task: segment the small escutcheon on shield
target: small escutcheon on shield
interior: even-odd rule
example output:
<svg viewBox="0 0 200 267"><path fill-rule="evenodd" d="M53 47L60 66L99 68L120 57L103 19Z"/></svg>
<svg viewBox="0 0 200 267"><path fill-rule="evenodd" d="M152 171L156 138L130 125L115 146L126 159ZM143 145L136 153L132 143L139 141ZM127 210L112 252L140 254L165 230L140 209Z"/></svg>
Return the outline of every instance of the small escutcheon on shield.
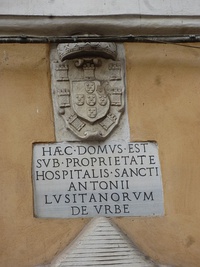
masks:
<svg viewBox="0 0 200 267"><path fill-rule="evenodd" d="M97 111L96 107L89 107L91 108L87 108L87 113L89 118L95 118L97 115Z"/></svg>
<svg viewBox="0 0 200 267"><path fill-rule="evenodd" d="M90 94L92 95L88 95L86 101L86 103L90 106L94 106L96 103L96 95L94 94Z"/></svg>
<svg viewBox="0 0 200 267"><path fill-rule="evenodd" d="M84 100L85 98L84 94L77 94L75 97L75 102L78 106L82 106L84 104Z"/></svg>
<svg viewBox="0 0 200 267"><path fill-rule="evenodd" d="M93 82L86 82L85 85L85 89L86 93L91 94L95 91L95 83Z"/></svg>
<svg viewBox="0 0 200 267"><path fill-rule="evenodd" d="M56 93L54 110L57 109L57 112L62 118L66 128L70 130L78 139L89 140L101 140L106 138L118 125L124 110L125 89L124 60L122 53L118 53L118 46L114 43L108 43L88 42L86 43L62 44L57 45L57 60L55 63L55 68L54 89ZM62 103L60 93L62 89L65 93L67 89L68 94L62 95ZM67 71L66 75L67 79L62 79L64 70ZM58 78L60 74L62 77Z"/></svg>
<svg viewBox="0 0 200 267"><path fill-rule="evenodd" d="M107 97L105 96L99 96L99 103L101 106L105 106L107 103Z"/></svg>

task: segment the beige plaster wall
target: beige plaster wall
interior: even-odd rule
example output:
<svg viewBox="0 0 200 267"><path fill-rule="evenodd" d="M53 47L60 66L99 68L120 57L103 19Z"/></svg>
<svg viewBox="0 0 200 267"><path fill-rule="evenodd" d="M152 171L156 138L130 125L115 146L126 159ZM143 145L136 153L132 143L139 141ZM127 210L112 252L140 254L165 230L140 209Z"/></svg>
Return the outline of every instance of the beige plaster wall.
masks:
<svg viewBox="0 0 200 267"><path fill-rule="evenodd" d="M162 170L166 213L164 217L156 218L119 218L113 219L129 237L149 256L162 263L183 267L200 267L200 229L199 225L200 215L200 166L199 162L200 148L200 49L184 47L175 45L147 44L126 44L128 100L128 107L132 141L137 140L143 141L155 139L158 143ZM32 142L50 142L55 140L53 123L52 106L50 94L49 49L47 45L19 45L0 45L0 119L1 123L0 132L1 137L0 186L0 267L32 267L50 262L56 253L60 252L80 231L89 220L83 219L37 219L33 217L33 199L31 174Z"/></svg>

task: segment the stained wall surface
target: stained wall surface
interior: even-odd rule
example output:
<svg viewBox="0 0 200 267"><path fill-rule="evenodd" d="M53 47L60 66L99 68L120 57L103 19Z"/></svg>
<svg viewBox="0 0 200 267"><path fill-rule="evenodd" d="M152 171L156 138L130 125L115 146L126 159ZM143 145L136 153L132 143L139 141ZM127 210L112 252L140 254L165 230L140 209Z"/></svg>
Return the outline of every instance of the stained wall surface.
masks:
<svg viewBox="0 0 200 267"><path fill-rule="evenodd" d="M200 231L199 227L200 213L200 166L199 162L200 150L200 78L199 74L200 66L200 49L166 44L133 44L125 44L126 54L128 106L128 111L131 134L131 141L141 141L154 140L158 142L163 180L165 207L165 216L153 218L114 218L115 222L135 243L146 255L161 263L182 267L195 267L200 266ZM34 218L33 211L33 197L31 172L32 154L32 143L37 142L55 142L50 86L49 53L49 45L26 45L16 44L14 45L0 45L0 78L1 82L0 95L0 119L1 123L0 132L1 139L0 168L0 232L1 236L0 247L0 267L33 267L37 265L49 263L57 253L61 252L74 238L87 223L90 219L42 219Z"/></svg>

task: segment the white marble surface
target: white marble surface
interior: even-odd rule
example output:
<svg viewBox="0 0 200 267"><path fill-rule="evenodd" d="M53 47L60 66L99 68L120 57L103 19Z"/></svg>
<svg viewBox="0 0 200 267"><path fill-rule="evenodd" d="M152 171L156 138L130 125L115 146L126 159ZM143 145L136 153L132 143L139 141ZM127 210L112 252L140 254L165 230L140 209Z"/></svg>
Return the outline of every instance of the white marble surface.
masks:
<svg viewBox="0 0 200 267"><path fill-rule="evenodd" d="M80 143L76 142L45 144L35 144L33 152L33 175L34 197L35 216L43 218L71 218L84 217L115 216L160 216L164 215L162 182L157 143L145 142L127 143L123 141L118 142L114 141L105 143Z"/></svg>

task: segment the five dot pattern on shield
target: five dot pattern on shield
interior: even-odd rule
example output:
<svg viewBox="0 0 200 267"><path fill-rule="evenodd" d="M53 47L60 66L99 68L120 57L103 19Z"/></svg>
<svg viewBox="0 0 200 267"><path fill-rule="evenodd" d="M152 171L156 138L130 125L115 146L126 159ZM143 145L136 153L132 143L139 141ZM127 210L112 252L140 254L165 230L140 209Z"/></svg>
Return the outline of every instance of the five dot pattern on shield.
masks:
<svg viewBox="0 0 200 267"><path fill-rule="evenodd" d="M66 128L70 130L73 134L81 140L103 140L118 126L124 110L125 88L125 77L124 72L123 59L120 55L118 45L111 43L88 42L86 43L80 43L60 44L56 47L59 58L54 64L54 76L56 87L56 105L58 113L62 118Z"/></svg>

